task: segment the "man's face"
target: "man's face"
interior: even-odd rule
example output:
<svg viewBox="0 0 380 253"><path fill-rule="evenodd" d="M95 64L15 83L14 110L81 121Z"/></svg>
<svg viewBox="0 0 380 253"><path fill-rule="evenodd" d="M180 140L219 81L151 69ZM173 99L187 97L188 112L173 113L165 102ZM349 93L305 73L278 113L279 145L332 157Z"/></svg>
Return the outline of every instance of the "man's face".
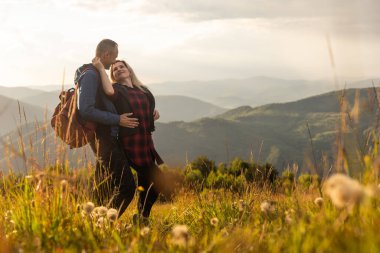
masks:
<svg viewBox="0 0 380 253"><path fill-rule="evenodd" d="M101 61L103 64L105 69L109 69L112 63L114 63L118 55L118 49L116 46L112 51L108 52L107 52L101 56Z"/></svg>

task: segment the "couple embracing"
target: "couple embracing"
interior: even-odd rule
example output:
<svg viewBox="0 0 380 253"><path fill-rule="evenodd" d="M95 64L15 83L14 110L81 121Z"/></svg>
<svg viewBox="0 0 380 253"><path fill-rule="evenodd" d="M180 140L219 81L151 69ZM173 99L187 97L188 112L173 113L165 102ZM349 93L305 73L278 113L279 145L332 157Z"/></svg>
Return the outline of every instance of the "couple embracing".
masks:
<svg viewBox="0 0 380 253"><path fill-rule="evenodd" d="M142 84L136 76L132 68L124 60L115 60L118 56L118 44L112 40L104 39L97 45L96 55L91 64L85 64L75 72L75 83L79 85L78 92L78 108L80 117L85 120L95 122L97 126L96 131L96 138L90 141L91 148L96 157L95 183L94 194L98 204L110 206L119 210L118 215L120 217L133 199L138 185L139 190L138 213L134 217L134 221L147 222L152 207L158 197L159 193L165 191L164 175L157 166L163 163L154 146L151 133L155 130L154 121L159 118L159 114L155 107L155 101L154 97L147 87ZM136 171L137 177L136 183L130 167ZM110 69L110 80L105 70L105 69Z"/></svg>

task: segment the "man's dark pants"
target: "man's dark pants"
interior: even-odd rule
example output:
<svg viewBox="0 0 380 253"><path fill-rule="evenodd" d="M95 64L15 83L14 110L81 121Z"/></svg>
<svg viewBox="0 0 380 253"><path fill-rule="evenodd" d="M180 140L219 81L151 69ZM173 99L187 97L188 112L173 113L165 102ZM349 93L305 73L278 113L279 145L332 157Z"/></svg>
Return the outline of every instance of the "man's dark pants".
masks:
<svg viewBox="0 0 380 253"><path fill-rule="evenodd" d="M119 217L124 212L134 197L136 186L132 172L123 150L116 137L112 137L108 135L97 136L97 138L89 143L97 159L95 174L95 188L94 195L99 205L106 205L110 204L114 208L119 210Z"/></svg>

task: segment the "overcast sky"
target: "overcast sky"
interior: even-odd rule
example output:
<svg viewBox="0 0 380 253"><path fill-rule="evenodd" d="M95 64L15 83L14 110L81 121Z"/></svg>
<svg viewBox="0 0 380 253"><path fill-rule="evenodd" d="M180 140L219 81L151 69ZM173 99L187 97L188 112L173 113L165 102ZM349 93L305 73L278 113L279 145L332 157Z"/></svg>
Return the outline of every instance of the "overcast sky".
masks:
<svg viewBox="0 0 380 253"><path fill-rule="evenodd" d="M255 76L265 76L289 79L330 79L334 74L329 54L328 39L333 53L336 74L348 79L357 79L379 77L380 55L380 1L375 0L224 0L66 0L0 0L0 26L1 32L0 49L0 86L61 84L65 70L65 83L71 83L75 69L82 64L90 61L94 55L96 45L103 37L112 39L119 43L119 57L125 59L132 65L142 81L146 83L169 81L204 80L231 78L245 78Z"/></svg>

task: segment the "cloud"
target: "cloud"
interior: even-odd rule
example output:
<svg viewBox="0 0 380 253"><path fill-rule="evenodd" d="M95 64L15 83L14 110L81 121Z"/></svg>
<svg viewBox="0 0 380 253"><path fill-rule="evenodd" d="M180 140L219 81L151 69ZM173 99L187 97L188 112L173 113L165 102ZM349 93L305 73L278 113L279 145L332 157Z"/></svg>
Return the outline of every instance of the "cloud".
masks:
<svg viewBox="0 0 380 253"><path fill-rule="evenodd" d="M269 19L275 22L282 22L287 20L291 20L294 26L307 26L309 21L313 23L322 23L316 27L318 29L327 23L334 30L340 32L348 32L357 31L380 34L380 15L377 14L380 7L380 1L376 0L322 0L316 1L294 0L237 0L231 1L209 0L195 0L191 1L183 0L174 1L168 0L160 0L150 1L146 0L140 7L140 11L153 14L172 14L193 22L199 21L233 19Z"/></svg>

